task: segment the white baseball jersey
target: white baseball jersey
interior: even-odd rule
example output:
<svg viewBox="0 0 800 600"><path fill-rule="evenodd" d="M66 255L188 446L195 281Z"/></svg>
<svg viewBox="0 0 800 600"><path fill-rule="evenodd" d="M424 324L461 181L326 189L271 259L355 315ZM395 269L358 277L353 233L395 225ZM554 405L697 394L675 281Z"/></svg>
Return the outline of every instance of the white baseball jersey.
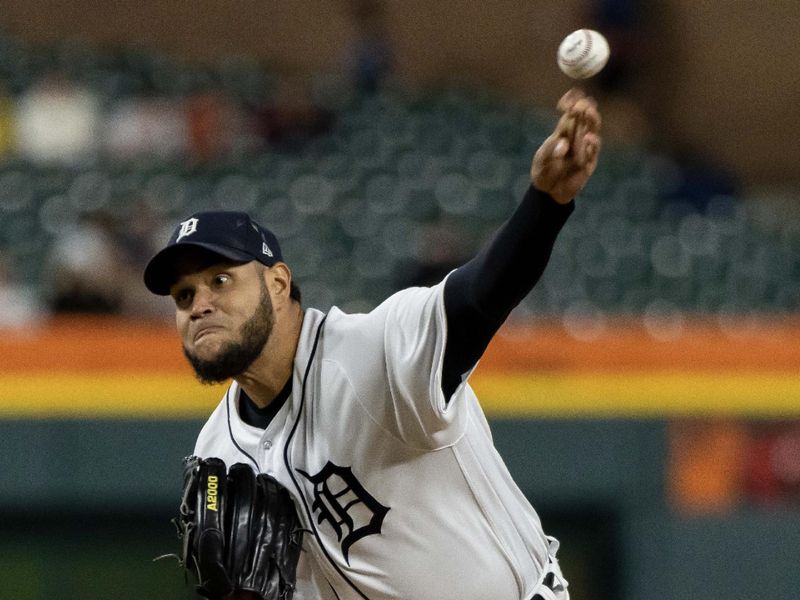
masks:
<svg viewBox="0 0 800 600"><path fill-rule="evenodd" d="M443 282L432 288L413 288L398 292L368 314L346 314L334 308L326 315L314 309L306 310L294 365L292 393L265 431L244 423L238 413L239 386L234 382L198 437L195 454L202 457L218 456L229 465L242 461L276 478L291 491L306 530L295 599L444 600L527 600L533 596L547 573L554 573L558 595L544 595L549 599L569 597L554 555L558 543L544 535L538 516L514 482L493 444L489 427L472 389L464 381L447 403L441 388L441 372L447 331L443 299Z"/></svg>

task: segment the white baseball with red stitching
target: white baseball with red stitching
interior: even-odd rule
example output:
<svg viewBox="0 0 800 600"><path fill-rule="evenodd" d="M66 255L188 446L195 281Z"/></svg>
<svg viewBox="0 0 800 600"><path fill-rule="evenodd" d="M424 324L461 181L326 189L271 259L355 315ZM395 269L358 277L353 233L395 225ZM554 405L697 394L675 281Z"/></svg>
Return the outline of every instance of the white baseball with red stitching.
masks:
<svg viewBox="0 0 800 600"><path fill-rule="evenodd" d="M604 36L598 32L590 29L580 29L569 34L561 43L558 50L557 60L559 68L568 76L575 79L584 79L594 76L603 69L609 58L610 51L608 43Z"/></svg>

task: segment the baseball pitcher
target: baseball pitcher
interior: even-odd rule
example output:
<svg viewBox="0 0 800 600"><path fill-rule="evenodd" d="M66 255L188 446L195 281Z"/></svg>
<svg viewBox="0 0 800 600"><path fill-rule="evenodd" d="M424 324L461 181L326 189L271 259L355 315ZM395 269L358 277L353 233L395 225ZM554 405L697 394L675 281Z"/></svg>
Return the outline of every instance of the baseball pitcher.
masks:
<svg viewBox="0 0 800 600"><path fill-rule="evenodd" d="M301 306L300 294L274 235L242 212L200 212L180 222L168 243L148 264L143 279L152 292L174 298L177 326L186 356L201 382L233 381L198 436L193 457L187 460L179 527L184 544L183 563L196 576L198 593L210 598L287 598L337 600L568 600L567 584L556 559L558 542L544 533L538 515L515 484L493 444L490 429L468 379L495 332L542 275L558 233L573 210L575 197L597 166L601 117L593 100L574 88L559 100L560 121L532 158L531 185L518 207L483 251L434 286L400 290L367 314L347 314L335 307L326 313Z"/></svg>

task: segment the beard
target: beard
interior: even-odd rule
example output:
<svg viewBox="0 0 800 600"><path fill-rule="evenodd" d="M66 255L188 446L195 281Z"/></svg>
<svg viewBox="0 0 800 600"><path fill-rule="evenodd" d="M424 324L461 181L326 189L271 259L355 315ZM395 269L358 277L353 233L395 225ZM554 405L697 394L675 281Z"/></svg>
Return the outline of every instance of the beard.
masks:
<svg viewBox="0 0 800 600"><path fill-rule="evenodd" d="M262 279L260 301L252 317L243 324L240 329L240 340L228 342L224 345L216 357L208 360L199 358L184 346L184 354L192 366L199 381L204 384L220 383L237 376L246 371L261 353L271 335L274 324L274 315L270 297L265 284Z"/></svg>

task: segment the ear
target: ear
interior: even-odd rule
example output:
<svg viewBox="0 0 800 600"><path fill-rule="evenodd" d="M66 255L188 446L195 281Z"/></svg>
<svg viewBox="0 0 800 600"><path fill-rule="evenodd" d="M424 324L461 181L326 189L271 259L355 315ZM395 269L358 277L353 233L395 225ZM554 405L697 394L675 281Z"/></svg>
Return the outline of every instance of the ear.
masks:
<svg viewBox="0 0 800 600"><path fill-rule="evenodd" d="M263 274L267 288L269 291L274 303L290 302L290 294L292 278L292 274L290 268L284 262L277 262L271 267L265 268Z"/></svg>

